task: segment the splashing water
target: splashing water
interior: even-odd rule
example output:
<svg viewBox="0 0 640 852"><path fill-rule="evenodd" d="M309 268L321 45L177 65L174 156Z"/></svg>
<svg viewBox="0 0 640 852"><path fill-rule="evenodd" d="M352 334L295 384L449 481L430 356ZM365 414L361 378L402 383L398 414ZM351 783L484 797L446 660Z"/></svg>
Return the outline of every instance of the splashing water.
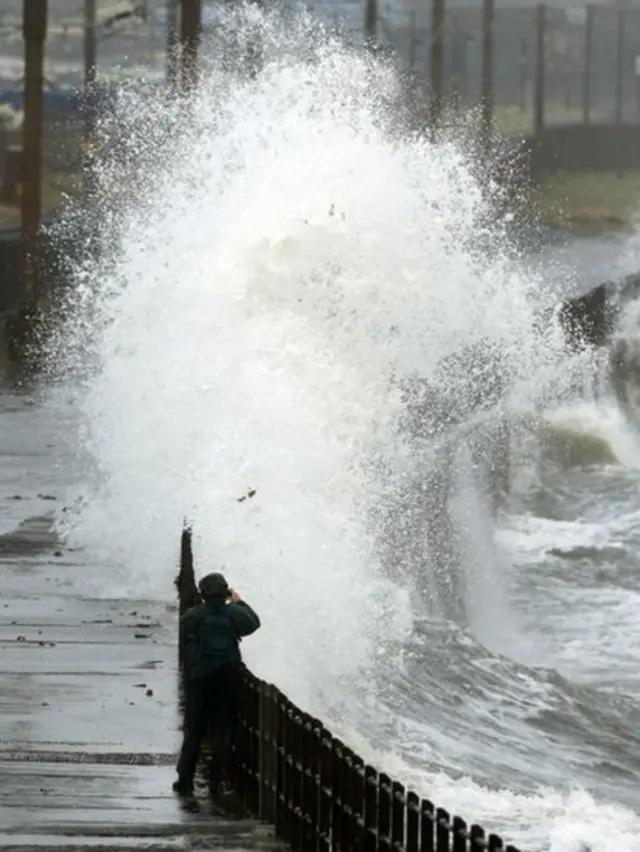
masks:
<svg viewBox="0 0 640 852"><path fill-rule="evenodd" d="M317 715L332 713L341 729L365 750L381 730L375 715L398 713L379 703L383 683L406 667L404 647L429 608L416 581L423 563L439 559L436 543L410 520L428 502L416 484L418 459L430 443L407 430L402 389L409 380L435 377L440 360L466 347L500 344L508 387L526 405L534 376L558 355L553 342L534 333L534 301L542 282L513 272L503 229L464 152L451 143L433 144L396 123L402 88L392 68L341 46L303 15L285 24L248 12L250 38L260 29L264 65L255 77L237 75L225 55L208 63L199 89L186 104L128 92L104 123L105 154L98 163L104 256L82 268L64 338L67 368L92 363L77 392L81 443L90 461L76 507L63 520L70 543L101 555L109 574L92 580L99 592L171 597L177 535L185 514L195 523L198 571L223 569L260 612L265 628L247 650L248 663ZM586 794L491 792L474 782L427 769L432 736L423 722L411 767L392 740L374 761L398 773L443 804L499 827L511 838L544 843L554 850L578 850L588 813L612 823L620 814L597 808ZM452 521L472 518L461 550L469 556L479 536L465 607L490 600L510 632L507 595L479 595L480 553L491 559L491 514L458 498ZM392 567L384 543L389 526L414 545ZM635 818L625 811L618 849L631 849ZM490 646L491 618L475 618ZM468 393L451 375L449 393ZM243 33L234 14L234 39Z"/></svg>

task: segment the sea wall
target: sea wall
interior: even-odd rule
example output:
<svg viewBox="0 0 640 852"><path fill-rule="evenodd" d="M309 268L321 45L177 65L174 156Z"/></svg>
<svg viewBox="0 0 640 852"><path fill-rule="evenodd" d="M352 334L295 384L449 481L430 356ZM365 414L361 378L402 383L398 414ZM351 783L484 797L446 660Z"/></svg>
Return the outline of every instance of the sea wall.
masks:
<svg viewBox="0 0 640 852"><path fill-rule="evenodd" d="M640 124L577 124L545 128L538 133L526 137L522 140L521 149L528 164L529 175L535 182L550 174L562 172L596 172L640 170Z"/></svg>

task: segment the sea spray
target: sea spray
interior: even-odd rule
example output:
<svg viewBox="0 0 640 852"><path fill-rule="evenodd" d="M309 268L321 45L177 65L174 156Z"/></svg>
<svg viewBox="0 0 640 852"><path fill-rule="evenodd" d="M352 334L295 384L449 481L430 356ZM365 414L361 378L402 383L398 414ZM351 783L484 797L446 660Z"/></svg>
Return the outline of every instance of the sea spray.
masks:
<svg viewBox="0 0 640 852"><path fill-rule="evenodd" d="M165 100L130 91L103 123L104 150L96 162L104 248L100 261L85 265L57 355L78 378L75 402L83 428L78 443L86 472L75 508L65 513L63 525L70 543L99 555L109 574L92 580L106 596L121 591L170 599L179 531L185 514L194 523L198 570L222 570L260 612L265 627L245 651L249 663L306 708L331 721L353 742L378 743L371 759L413 781L423 793L503 828L513 818L515 835L556 837L558 821L573 819L575 799L487 792L482 786L434 770L430 757L454 755L455 712L449 710L438 730L428 679L420 697L426 718L418 725L404 717L397 686L422 656L427 672L448 646L415 642L417 621L442 618L421 592L422 569L433 555L406 513L421 506L420 473L441 457L407 428L404 390L415 381L432 379L446 356L500 347L505 400L525 406L537 396L536 376L558 360L553 335L542 339L534 318L539 280L514 269L500 221L488 229L493 200L477 180L467 153L451 142L435 144L393 122L402 87L389 66L342 46L302 15L284 27L251 11L251 33L262 38L261 68L238 73L227 53L209 55L198 91L186 102ZM399 571L392 569L384 538L391 522L416 544ZM453 372L449 393L467 393L474 377ZM509 599L496 598L498 618L508 615ZM452 576L464 577L465 567L451 562ZM449 698L464 703L465 684ZM244 44L238 29L230 42ZM482 547L492 537L482 528Z"/></svg>

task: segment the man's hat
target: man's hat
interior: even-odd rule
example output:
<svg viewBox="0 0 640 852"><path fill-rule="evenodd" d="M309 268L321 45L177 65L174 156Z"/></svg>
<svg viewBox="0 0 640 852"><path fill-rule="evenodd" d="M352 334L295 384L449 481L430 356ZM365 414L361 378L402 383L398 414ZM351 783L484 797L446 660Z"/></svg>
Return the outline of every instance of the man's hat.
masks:
<svg viewBox="0 0 640 852"><path fill-rule="evenodd" d="M229 591L229 586L224 576L220 572L215 572L207 575L200 580L199 585L199 590L203 598L226 598Z"/></svg>

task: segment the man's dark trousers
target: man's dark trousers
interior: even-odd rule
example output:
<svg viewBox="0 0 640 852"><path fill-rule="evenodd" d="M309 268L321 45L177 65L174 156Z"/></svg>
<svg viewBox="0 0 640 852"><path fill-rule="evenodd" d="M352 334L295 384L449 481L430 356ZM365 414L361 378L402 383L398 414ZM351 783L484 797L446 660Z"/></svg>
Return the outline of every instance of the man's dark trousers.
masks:
<svg viewBox="0 0 640 852"><path fill-rule="evenodd" d="M210 770L210 781L214 790L226 779L230 753L231 740L236 713L236 673L225 668L223 672L201 678L190 680L185 683L185 705L183 743L177 766L178 777L182 783L192 784L202 743L209 730L212 752Z"/></svg>

